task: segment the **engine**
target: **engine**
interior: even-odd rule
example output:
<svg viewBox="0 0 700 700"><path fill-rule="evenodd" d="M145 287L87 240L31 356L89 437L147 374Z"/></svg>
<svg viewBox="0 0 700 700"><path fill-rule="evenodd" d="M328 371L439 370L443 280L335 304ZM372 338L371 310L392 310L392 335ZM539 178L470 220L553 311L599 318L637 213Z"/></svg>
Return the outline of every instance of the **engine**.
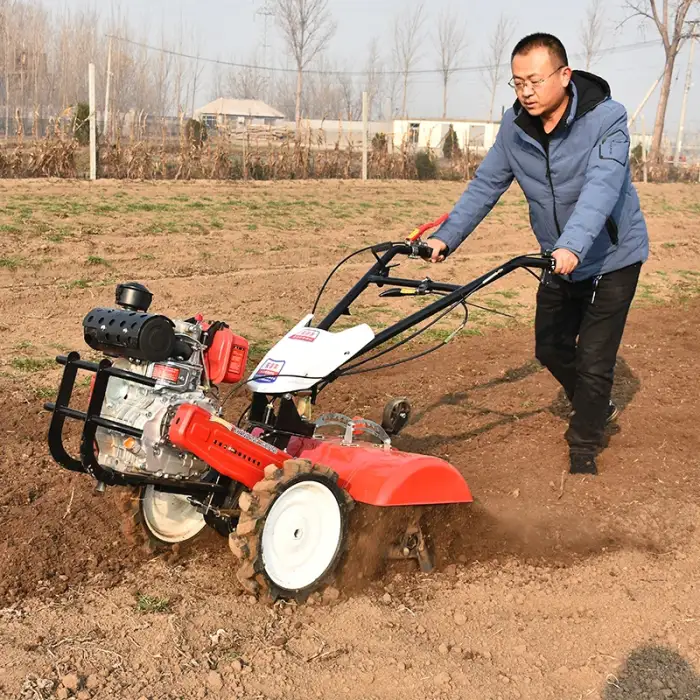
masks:
<svg viewBox="0 0 700 700"><path fill-rule="evenodd" d="M209 467L194 455L179 450L168 439L170 422L181 404L193 404L215 415L219 410L217 399L211 397L211 389L221 383L235 383L243 377L248 353L248 343L221 322L206 323L200 315L184 321L146 313L152 297L143 285L131 283L117 287L116 300L121 309L96 308L89 312L83 320L84 336L89 346L117 359L112 363L115 367L156 380L155 386L147 386L114 376L109 378L100 416L131 426L142 431L141 439L101 427L96 432L99 465L121 472L177 479L199 478Z"/></svg>

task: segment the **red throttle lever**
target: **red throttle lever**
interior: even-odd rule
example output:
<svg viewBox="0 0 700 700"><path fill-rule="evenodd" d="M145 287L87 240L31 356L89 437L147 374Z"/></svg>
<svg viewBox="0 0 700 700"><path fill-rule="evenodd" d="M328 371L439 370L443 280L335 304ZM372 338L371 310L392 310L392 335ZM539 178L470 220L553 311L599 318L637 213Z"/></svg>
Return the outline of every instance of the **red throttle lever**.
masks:
<svg viewBox="0 0 700 700"><path fill-rule="evenodd" d="M433 222L427 223L413 230L406 240L409 242L414 242L420 240L422 236L425 232L429 230L437 227L443 224L447 219L449 215L446 213L439 218Z"/></svg>

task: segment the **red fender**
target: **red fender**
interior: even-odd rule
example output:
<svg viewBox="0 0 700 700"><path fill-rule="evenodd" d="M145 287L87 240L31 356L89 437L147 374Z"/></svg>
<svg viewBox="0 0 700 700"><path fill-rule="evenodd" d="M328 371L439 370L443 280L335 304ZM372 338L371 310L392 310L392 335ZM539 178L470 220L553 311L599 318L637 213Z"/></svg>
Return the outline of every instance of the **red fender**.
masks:
<svg viewBox="0 0 700 700"><path fill-rule="evenodd" d="M339 440L317 440L309 438L290 441L288 451L296 457L303 458L330 468L338 473L340 486L348 491L354 500L376 506L402 506L474 502L467 484L458 470L447 462L436 457L402 452L393 448L388 451L381 447L356 443L351 446L342 445Z"/></svg>
<svg viewBox="0 0 700 700"><path fill-rule="evenodd" d="M431 456L407 453L370 444L355 443L351 446L342 445L340 439L320 440L309 438L292 438L287 451L279 450L250 434L212 416L209 412L195 405L183 404L178 410L169 427L169 437L173 444L182 449L193 453L222 474L242 483L251 488L264 477L264 468L270 463L282 467L286 460L293 457L303 458L332 469L339 475L339 485L348 491L355 501L376 506L402 506L459 503L468 503L473 501L469 487L457 469L445 461Z"/></svg>

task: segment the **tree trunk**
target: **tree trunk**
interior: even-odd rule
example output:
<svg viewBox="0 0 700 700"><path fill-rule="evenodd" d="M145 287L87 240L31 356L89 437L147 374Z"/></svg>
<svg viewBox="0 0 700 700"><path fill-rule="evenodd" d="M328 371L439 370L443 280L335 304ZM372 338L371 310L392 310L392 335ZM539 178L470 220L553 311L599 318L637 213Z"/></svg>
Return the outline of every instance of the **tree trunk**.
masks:
<svg viewBox="0 0 700 700"><path fill-rule="evenodd" d="M295 119L297 127L297 129L300 125L301 119L301 101L302 97L303 77L303 72L301 66L298 66L297 78L296 99Z"/></svg>
<svg viewBox="0 0 700 700"><path fill-rule="evenodd" d="M405 120L408 118L407 109L407 94L408 74L406 71L404 74L403 88L402 107L402 114Z"/></svg>
<svg viewBox="0 0 700 700"><path fill-rule="evenodd" d="M442 116L444 120L447 115L447 93L448 81L446 77L443 82L443 114Z"/></svg>
<svg viewBox="0 0 700 700"><path fill-rule="evenodd" d="M493 120L493 111L495 100L496 91L497 87L495 82L491 92L490 104L489 113L489 120Z"/></svg>
<svg viewBox="0 0 700 700"><path fill-rule="evenodd" d="M650 160L657 163L661 162L663 154L662 151L662 143L665 119L673 75L673 71L676 53L675 47L672 47L667 54L660 96L656 116L650 156Z"/></svg>

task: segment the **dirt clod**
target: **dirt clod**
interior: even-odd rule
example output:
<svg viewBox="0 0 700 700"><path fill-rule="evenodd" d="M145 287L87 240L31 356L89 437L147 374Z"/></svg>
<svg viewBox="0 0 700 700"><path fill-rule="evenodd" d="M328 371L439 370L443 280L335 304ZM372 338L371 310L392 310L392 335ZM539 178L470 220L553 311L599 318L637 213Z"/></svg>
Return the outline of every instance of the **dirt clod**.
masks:
<svg viewBox="0 0 700 700"><path fill-rule="evenodd" d="M63 676L61 680L61 684L67 689L74 692L78 691L80 681L78 675L73 673Z"/></svg>
<svg viewBox="0 0 700 700"><path fill-rule="evenodd" d="M218 692L222 689L224 684L221 676L218 672L211 670L207 675L206 681L209 688L214 692Z"/></svg>
<svg viewBox="0 0 700 700"><path fill-rule="evenodd" d="M340 598L340 592L337 588L329 586L324 590L323 594L322 599L325 604L329 604L336 601Z"/></svg>
<svg viewBox="0 0 700 700"><path fill-rule="evenodd" d="M434 676L433 680L435 685L441 687L448 685L451 681L451 677L449 673L445 672L441 672Z"/></svg>

